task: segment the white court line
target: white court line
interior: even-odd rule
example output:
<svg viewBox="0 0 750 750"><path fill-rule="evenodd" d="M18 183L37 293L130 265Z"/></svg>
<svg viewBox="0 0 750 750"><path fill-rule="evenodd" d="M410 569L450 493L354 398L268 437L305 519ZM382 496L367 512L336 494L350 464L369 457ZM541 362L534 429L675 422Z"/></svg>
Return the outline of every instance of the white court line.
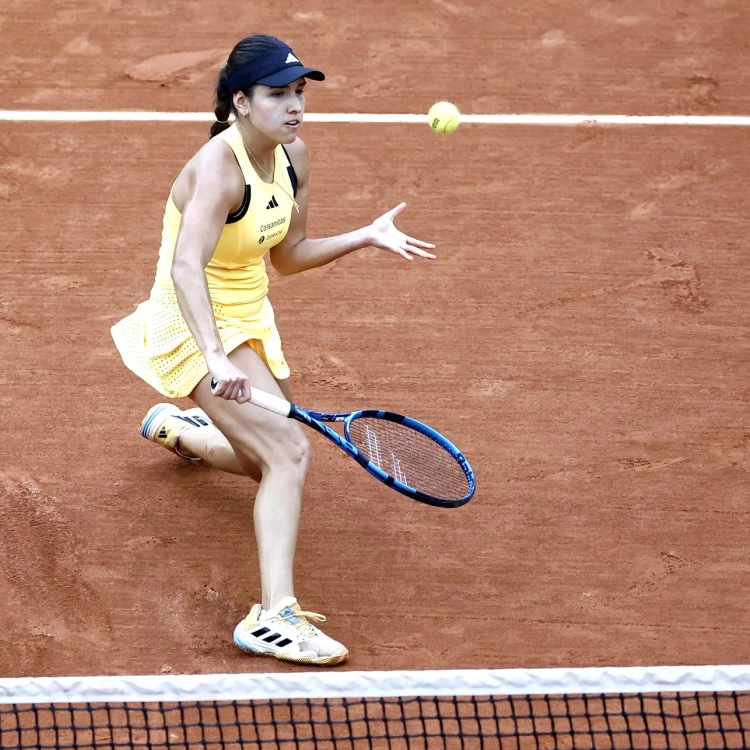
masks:
<svg viewBox="0 0 750 750"><path fill-rule="evenodd" d="M539 125L572 125L591 124L614 125L672 125L695 126L750 126L750 116L678 115L578 115L524 114L470 115L462 115L461 122L467 124ZM0 121L77 122L215 122L213 113L188 112L102 111L0 110ZM427 114L310 113L304 116L307 122L341 123L427 124Z"/></svg>

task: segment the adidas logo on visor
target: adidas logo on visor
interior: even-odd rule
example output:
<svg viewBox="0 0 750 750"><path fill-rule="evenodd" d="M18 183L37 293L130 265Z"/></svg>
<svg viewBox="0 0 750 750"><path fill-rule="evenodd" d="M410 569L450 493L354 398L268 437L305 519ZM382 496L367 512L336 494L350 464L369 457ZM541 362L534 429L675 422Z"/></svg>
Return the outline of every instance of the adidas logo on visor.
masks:
<svg viewBox="0 0 750 750"><path fill-rule="evenodd" d="M300 63L300 61L295 57L293 53L290 52L287 57L285 62L286 64L295 63Z"/></svg>

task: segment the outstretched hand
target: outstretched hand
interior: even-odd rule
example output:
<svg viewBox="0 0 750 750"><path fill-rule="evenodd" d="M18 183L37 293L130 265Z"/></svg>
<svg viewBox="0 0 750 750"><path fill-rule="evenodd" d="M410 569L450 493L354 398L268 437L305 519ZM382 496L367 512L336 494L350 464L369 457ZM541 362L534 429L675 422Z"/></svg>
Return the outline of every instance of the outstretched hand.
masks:
<svg viewBox="0 0 750 750"><path fill-rule="evenodd" d="M394 223L394 219L406 207L406 203L402 203L374 221L369 228L369 239L371 245L400 255L409 260L415 255L433 259L437 257L427 250L436 248L434 244L424 242L408 236L399 230Z"/></svg>

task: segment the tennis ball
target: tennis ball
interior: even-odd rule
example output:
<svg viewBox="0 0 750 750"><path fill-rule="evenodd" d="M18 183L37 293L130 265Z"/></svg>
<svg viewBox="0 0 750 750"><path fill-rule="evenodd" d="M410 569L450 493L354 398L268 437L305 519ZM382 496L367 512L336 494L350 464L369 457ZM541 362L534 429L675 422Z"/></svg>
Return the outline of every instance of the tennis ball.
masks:
<svg viewBox="0 0 750 750"><path fill-rule="evenodd" d="M446 101L439 101L432 105L428 113L428 121L432 129L440 133L450 133L456 130L460 123L460 112L454 104Z"/></svg>

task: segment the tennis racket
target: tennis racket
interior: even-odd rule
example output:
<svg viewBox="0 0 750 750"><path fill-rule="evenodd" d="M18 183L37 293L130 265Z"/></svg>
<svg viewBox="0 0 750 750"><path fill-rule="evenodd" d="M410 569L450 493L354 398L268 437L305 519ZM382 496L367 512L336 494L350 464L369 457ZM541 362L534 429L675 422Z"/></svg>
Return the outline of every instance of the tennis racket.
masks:
<svg viewBox="0 0 750 750"><path fill-rule="evenodd" d="M425 504L442 507L458 507L468 503L475 491L475 479L473 470L465 457L453 443L431 427L409 417L382 410L363 410L346 413L323 413L307 410L284 399L252 387L250 387L250 402L269 411L303 423L331 440L375 478L404 495ZM343 423L343 436L329 427L325 423ZM219 381L212 378L211 389L215 389Z"/></svg>

